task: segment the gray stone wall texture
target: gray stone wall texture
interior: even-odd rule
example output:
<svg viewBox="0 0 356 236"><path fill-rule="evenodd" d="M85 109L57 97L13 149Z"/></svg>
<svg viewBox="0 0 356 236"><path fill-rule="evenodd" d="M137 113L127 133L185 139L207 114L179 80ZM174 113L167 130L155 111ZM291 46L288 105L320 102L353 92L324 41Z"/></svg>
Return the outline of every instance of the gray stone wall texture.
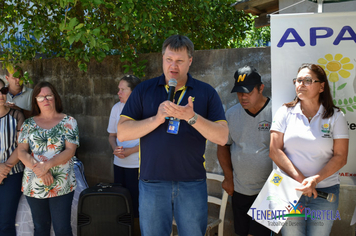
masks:
<svg viewBox="0 0 356 236"><path fill-rule="evenodd" d="M113 182L113 170L112 166L113 158L112 151L108 141L107 127L111 108L118 101L117 88L119 79L125 75L123 65L120 61L118 56L109 56L102 62L91 61L87 73L79 71L76 63L68 62L61 58L53 59L35 60L23 65L24 70L28 71L35 84L42 80L52 82L62 97L65 113L71 115L77 119L80 133L80 146L77 151L77 157L83 162L85 169L85 174L90 187L100 182ZM264 94L271 98L271 76L270 47L264 48L208 50L196 51L193 57L193 61L190 72L195 78L208 83L216 89L221 98L225 111L238 102L237 95L230 93L234 83L233 73L240 67L247 65L251 65L257 68L265 85ZM342 221L334 223L333 235L351 235L350 232L354 232L354 228L349 226L355 204L355 188L349 187L341 190L340 207L344 207L340 211ZM147 59L148 62L143 80L155 77L162 74L162 53L142 54L141 59ZM216 154L216 145L208 141L205 155L206 159L206 168L208 172L222 173ZM224 232L225 236L234 235L233 222L233 217L231 209L231 200L229 196L226 214ZM209 194L220 195L222 185L210 183L208 188ZM217 214L217 208L210 205L209 214ZM0 78L5 79L5 71L0 67ZM344 231L347 230L348 234L339 234ZM215 234L214 230L211 235Z"/></svg>

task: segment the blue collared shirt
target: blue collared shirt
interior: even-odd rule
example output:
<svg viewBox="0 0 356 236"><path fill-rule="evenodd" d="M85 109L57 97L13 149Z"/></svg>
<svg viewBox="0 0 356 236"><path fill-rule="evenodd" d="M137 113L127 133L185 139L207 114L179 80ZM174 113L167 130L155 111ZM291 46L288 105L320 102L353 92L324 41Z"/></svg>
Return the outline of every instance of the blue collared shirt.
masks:
<svg viewBox="0 0 356 236"><path fill-rule="evenodd" d="M147 135L140 138L140 179L178 181L188 181L206 178L205 163L205 159L204 155L205 151L206 140L195 128L188 124L185 120L181 120L178 134L167 134L168 120L167 120ZM167 99L167 94L165 76L160 76L140 83L134 90L130 96L123 110L121 115L134 120L142 120L156 115L159 105ZM188 79L186 83L186 92L180 103L183 106L187 104L189 96L193 96L194 111L201 116L209 120L214 122L226 120L221 101L219 96L213 87L208 84L193 78L188 73ZM174 99L177 102L182 92L182 90L176 92Z"/></svg>

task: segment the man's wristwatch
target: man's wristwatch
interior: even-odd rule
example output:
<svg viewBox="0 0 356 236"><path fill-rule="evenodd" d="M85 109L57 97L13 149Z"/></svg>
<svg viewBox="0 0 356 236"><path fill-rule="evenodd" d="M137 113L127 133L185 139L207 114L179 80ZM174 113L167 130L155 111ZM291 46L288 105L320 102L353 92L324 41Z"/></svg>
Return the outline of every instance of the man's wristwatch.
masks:
<svg viewBox="0 0 356 236"><path fill-rule="evenodd" d="M188 124L192 125L196 123L198 116L198 115L196 112L193 117L188 120Z"/></svg>

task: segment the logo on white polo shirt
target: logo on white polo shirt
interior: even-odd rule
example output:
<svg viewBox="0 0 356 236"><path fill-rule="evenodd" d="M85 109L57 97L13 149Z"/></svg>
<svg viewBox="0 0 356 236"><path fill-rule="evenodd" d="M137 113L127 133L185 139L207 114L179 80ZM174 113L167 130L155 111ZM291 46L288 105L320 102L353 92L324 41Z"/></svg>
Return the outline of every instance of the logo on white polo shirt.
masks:
<svg viewBox="0 0 356 236"><path fill-rule="evenodd" d="M322 138L331 138L330 129L330 125L327 123L326 123L322 125L321 130L321 131L323 134Z"/></svg>

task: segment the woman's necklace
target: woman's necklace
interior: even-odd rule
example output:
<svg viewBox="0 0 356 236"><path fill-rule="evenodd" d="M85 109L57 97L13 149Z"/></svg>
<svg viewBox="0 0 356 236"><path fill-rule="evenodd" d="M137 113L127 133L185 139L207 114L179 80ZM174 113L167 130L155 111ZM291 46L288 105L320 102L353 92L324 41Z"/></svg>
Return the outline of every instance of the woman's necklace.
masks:
<svg viewBox="0 0 356 236"><path fill-rule="evenodd" d="M304 109L302 107L301 109L303 113L308 119L308 121L312 121L310 120L315 116L308 116Z"/></svg>

